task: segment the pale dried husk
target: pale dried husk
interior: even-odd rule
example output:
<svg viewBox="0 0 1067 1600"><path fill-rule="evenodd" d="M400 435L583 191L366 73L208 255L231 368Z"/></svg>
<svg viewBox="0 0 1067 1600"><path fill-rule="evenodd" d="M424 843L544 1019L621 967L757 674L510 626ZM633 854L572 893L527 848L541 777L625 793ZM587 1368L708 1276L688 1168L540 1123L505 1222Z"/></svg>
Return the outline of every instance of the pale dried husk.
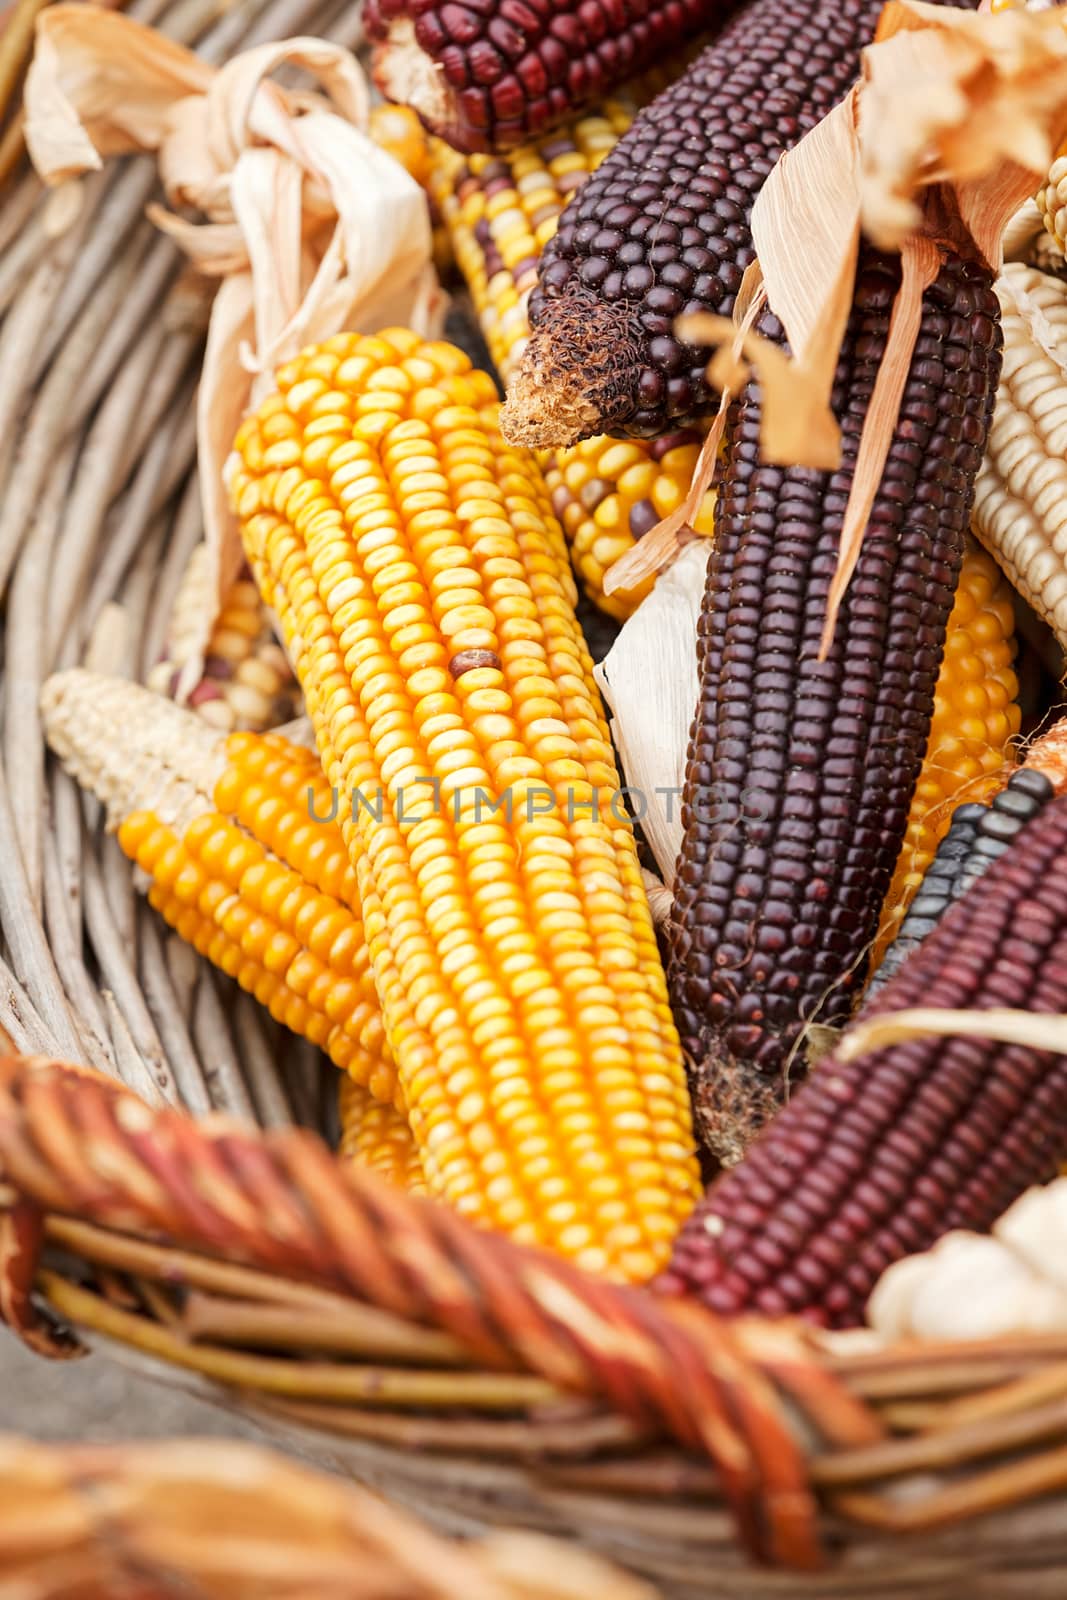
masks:
<svg viewBox="0 0 1067 1600"><path fill-rule="evenodd" d="M201 273L222 280L214 299L198 399L198 449L203 517L217 604L205 610L187 678L195 684L217 610L241 563L240 543L224 483L224 468L240 419L271 389L273 370L308 344L350 327L367 332L402 323L432 337L439 333L444 304L431 263L432 238L424 196L412 178L368 137L369 93L363 71L349 51L321 39L296 38L247 49L216 71L183 47L129 18L83 4L57 4L38 21L36 54L26 82L26 141L36 169L52 185L100 167L107 156L138 150L154 150L171 210L150 206L152 220L178 243ZM280 66L302 67L320 86L317 93L285 92L269 79Z"/></svg>
<svg viewBox="0 0 1067 1600"><path fill-rule="evenodd" d="M708 545L702 540L688 545L625 624L607 656L593 671L611 714L611 731L634 808L668 890L673 886L676 861L682 843L681 798L690 728L697 703L696 636L708 557Z"/></svg>

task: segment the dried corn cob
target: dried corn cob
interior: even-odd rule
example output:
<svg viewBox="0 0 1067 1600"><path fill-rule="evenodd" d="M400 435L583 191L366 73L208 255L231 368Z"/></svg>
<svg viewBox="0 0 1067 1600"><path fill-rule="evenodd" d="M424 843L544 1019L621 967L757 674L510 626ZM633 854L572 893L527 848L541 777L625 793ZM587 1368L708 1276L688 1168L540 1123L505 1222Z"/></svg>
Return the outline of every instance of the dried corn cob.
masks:
<svg viewBox="0 0 1067 1600"><path fill-rule="evenodd" d="M676 1019L692 1066L698 1122L713 1154L732 1163L782 1097L808 1023L842 1023L859 985L905 828L928 737L944 641L999 364L997 302L986 270L949 255L923 299L922 318L887 463L826 662L818 654L852 470L900 276L900 262L863 248L832 401L842 430L843 466L834 474L771 466L759 459L759 388L751 384L730 409L724 474L698 637L701 690L690 742L683 815L684 836L675 883L669 975Z"/></svg>
<svg viewBox="0 0 1067 1600"><path fill-rule="evenodd" d="M854 1060L827 1058L736 1168L715 1183L684 1229L662 1288L696 1295L718 1312L797 1313L834 1327L857 1323L874 1283L893 1260L925 1249L951 1228L985 1231L1028 1185L1051 1177L1067 1148L1067 1056L973 1038L928 1036L879 1049ZM863 1016L884 1014L915 1005L980 1010L1001 1006L1060 1013L1067 1008L1067 798L1056 798L1025 829L1025 847L1006 853L949 912Z"/></svg>
<svg viewBox="0 0 1067 1600"><path fill-rule="evenodd" d="M406 1116L394 1107L376 1100L369 1091L346 1074L342 1077L339 1092L339 1111L341 1128L340 1153L344 1159L377 1172L393 1185L418 1193L425 1193L426 1187L421 1161Z"/></svg>
<svg viewBox="0 0 1067 1600"><path fill-rule="evenodd" d="M1067 349L1067 282L1023 265L1009 262L997 283L1004 325L1004 366L988 447L979 477L974 512L974 529L1024 599L1049 623L1062 647L1067 648L1067 394L1062 356L1052 352ZM1035 311L1051 332L1052 351L1044 349L1032 321Z"/></svg>
<svg viewBox="0 0 1067 1600"><path fill-rule="evenodd" d="M456 148L467 152L505 149L530 139L604 94L727 13L728 0L465 0L461 4L436 0L366 0L365 19L368 37L378 45L374 55L374 78L387 98L411 104L426 124Z"/></svg>
<svg viewBox="0 0 1067 1600"><path fill-rule="evenodd" d="M707 311L730 314L745 266L751 261L750 213L756 194L781 153L799 141L849 88L882 9L882 0L815 0L802 6L775 0L752 0L678 81L646 108L575 199L544 255L529 310L533 335L510 388L502 423L507 439L540 448L559 447L604 431L650 437L693 422L719 405L705 378L708 351L683 344L674 335L678 314Z"/></svg>
<svg viewBox="0 0 1067 1600"><path fill-rule="evenodd" d="M283 650L277 642L254 582L245 574L231 588L211 634L199 681L189 681L187 668L201 618L213 601L213 580L209 574L207 545L200 543L191 556L172 612L164 655L148 675L148 687L190 706L212 727L224 731L239 729L263 730L289 720L299 713L299 692Z"/></svg>
<svg viewBox="0 0 1067 1600"><path fill-rule="evenodd" d="M1008 778L1003 788L986 803L970 802L958 806L952 813L950 826L924 876L896 936L866 990L865 1004L894 976L906 958L932 930L946 910L973 885L994 859L1005 853L1020 832L1055 795L1067 790L1067 720L1059 722L1029 746L1023 766Z"/></svg>
<svg viewBox="0 0 1067 1600"><path fill-rule="evenodd" d="M1045 184L1036 196L1036 202L1042 214L1045 228L1048 234L1059 243L1061 249L1067 252L1067 153L1060 153L1052 165Z"/></svg>
<svg viewBox="0 0 1067 1600"><path fill-rule="evenodd" d="M998 857L1014 844L1019 833L1056 794L1052 781L1039 771L1023 769L1013 774L1006 786L987 803L971 802L960 805L952 815L950 827L927 870L898 933L866 990L868 1001L897 974L904 962L934 928L952 903L961 898Z"/></svg>
<svg viewBox="0 0 1067 1600"><path fill-rule="evenodd" d="M1003 782L1013 739L1019 734L1021 715L1017 702L1018 684L1012 665L1015 655L1014 616L1010 591L990 557L968 541L955 599L946 630L944 655L934 697L934 711L923 765L911 802L906 833L883 910L871 966L878 966L888 945L893 940L957 808L965 799L979 803L988 800Z"/></svg>
<svg viewBox="0 0 1067 1600"><path fill-rule="evenodd" d="M329 821L333 800L314 753L273 734L217 735L190 713L133 684L74 669L49 679L42 695L42 714L49 743L78 781L101 799L124 852L147 874L149 901L181 936L265 1005L277 1021L316 1044L378 1099L402 1106L394 1063L385 1042L352 871L337 822Z"/></svg>
<svg viewBox="0 0 1067 1600"><path fill-rule="evenodd" d="M631 123L640 97L628 94L606 102L599 113L572 119L549 138L502 157L460 157L437 141L432 191L449 229L456 258L467 280L491 354L505 384L528 339L526 304L542 247L551 236L565 203ZM608 598L603 589L604 573L661 519L676 508L689 488L699 451L701 432L689 429L648 444L598 437L567 451L545 452L540 461L580 579L593 602L608 613L624 620L651 588L653 580ZM711 532L714 498L709 493L695 525L699 533Z"/></svg>
<svg viewBox="0 0 1067 1600"><path fill-rule="evenodd" d="M249 557L292 650L327 772L342 797L342 828L356 867L374 971L428 1185L468 1217L565 1252L591 1269L639 1280L660 1265L698 1190L686 1085L632 833L617 802L618 779L586 648L574 615L574 589L544 484L532 461L502 447L493 382L456 349L398 330L369 339L343 334L306 353L278 373L279 389L240 430L232 491Z"/></svg>

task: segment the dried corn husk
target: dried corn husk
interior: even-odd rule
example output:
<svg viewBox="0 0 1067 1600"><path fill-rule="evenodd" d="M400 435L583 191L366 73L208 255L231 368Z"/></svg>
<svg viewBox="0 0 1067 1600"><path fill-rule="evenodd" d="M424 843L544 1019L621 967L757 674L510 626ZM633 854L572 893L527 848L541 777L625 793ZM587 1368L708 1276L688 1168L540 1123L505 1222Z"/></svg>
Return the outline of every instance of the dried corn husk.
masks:
<svg viewBox="0 0 1067 1600"><path fill-rule="evenodd" d="M703 540L685 546L677 560L625 624L607 656L593 671L612 715L611 730L634 809L667 887L673 886L675 866L682 839L681 797L690 727L698 698L696 639L709 547Z"/></svg>
<svg viewBox="0 0 1067 1600"><path fill-rule="evenodd" d="M412 178L368 137L369 95L362 69L348 51L319 39L297 38L252 48L216 71L185 49L130 19L87 4L57 4L38 21L36 54L26 82L26 140L34 165L49 184L101 166L107 155L136 150L155 150L168 202L184 214L153 206L151 214L205 275L222 279L214 301L198 403L198 447L205 532L211 559L215 605L204 612L196 651L202 657L221 599L241 566L240 548L222 472L241 416L271 388L273 369L307 344L349 327L367 331L402 322L430 335L438 332L443 304L431 263L431 235L424 195ZM284 64L310 72L321 93L282 91L269 76Z"/></svg>
<svg viewBox="0 0 1067 1600"><path fill-rule="evenodd" d="M1051 627L1061 645L1067 650L1067 282L1018 263L1008 263L996 284L1003 314L1004 360L994 419L977 484L973 528L1022 596Z"/></svg>
<svg viewBox="0 0 1067 1600"><path fill-rule="evenodd" d="M868 1323L887 1340L995 1338L1015 1333L1057 1332L1067 1330L1067 1179L1060 1179L1045 1188L1030 1189L999 1219L990 1238L960 1231L946 1234L931 1251L900 1261L888 1269L875 1288L868 1307Z"/></svg>

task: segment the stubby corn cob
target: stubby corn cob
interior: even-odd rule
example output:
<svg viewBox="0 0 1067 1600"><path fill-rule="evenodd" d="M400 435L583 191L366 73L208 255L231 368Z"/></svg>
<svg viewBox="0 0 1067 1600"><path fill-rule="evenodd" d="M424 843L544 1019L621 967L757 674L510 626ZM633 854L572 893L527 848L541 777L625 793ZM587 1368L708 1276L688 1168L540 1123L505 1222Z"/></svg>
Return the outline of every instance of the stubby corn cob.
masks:
<svg viewBox="0 0 1067 1600"><path fill-rule="evenodd" d="M506 438L540 448L565 446L599 432L651 437L694 422L719 405L705 378L708 351L680 343L673 328L679 314L703 311L729 314L751 253L750 215L755 196L781 153L798 142L843 95L857 73L861 48L872 39L883 0L751 0L681 78L647 107L577 196L545 251L529 310L534 332L511 387L502 420Z"/></svg>
<svg viewBox="0 0 1067 1600"><path fill-rule="evenodd" d="M430 128L460 151L503 150L529 139L604 94L727 13L728 0L461 0L366 0L365 19L368 37L377 44L373 74L386 97L411 104Z"/></svg>
<svg viewBox="0 0 1067 1600"><path fill-rule="evenodd" d="M1067 1149L1067 1056L977 1038L925 1036L850 1059L828 1057L735 1168L715 1183L681 1235L662 1289L696 1295L716 1311L798 1314L835 1327L859 1322L870 1290L891 1261L927 1248L951 1228L985 1231L1027 1186L1051 1177ZM863 1014L864 1018L913 1006L980 1010L1004 1006L1057 1014L1067 1009L1067 798L1056 798L1026 827L1017 848L1002 856L946 916Z"/></svg>
<svg viewBox="0 0 1067 1600"><path fill-rule="evenodd" d="M379 1100L403 1108L395 1066L384 1036L353 874L340 830L332 819L332 797L315 754L273 734L244 733L221 737L189 712L134 684L74 669L47 680L41 700L48 742L77 780L101 799L123 850L146 874L149 902L184 939L256 997L280 1023L315 1043Z"/></svg>
<svg viewBox="0 0 1067 1600"><path fill-rule="evenodd" d="M1029 320L1033 308L1045 320L1055 347L1067 348L1067 282L1024 265L1008 263L996 285L1003 312L1004 340L1003 374L986 454L978 479L973 528L1023 597L1051 626L1061 646L1067 649L1067 392L1062 364L1043 346Z"/></svg>
<svg viewBox="0 0 1067 1600"><path fill-rule="evenodd" d="M279 371L279 390L240 429L232 491L248 555L291 648L327 773L342 798L342 827L356 871L376 983L429 1188L471 1219L553 1247L594 1270L641 1280L661 1264L699 1189L685 1079L633 837L615 793L619 782L586 648L574 614L575 591L543 481L532 460L502 446L493 381L453 348L397 330L372 338L338 335Z"/></svg>
<svg viewBox="0 0 1067 1600"><path fill-rule="evenodd" d="M198 635L200 619L213 601L213 579L209 573L207 545L200 543L193 552L180 587L168 629L164 656L148 674L148 687L186 703L207 723L218 730L266 729L298 715L299 695L293 674L266 615L257 588L246 573L233 584L211 633L199 681L186 682L193 639Z"/></svg>
<svg viewBox="0 0 1067 1600"><path fill-rule="evenodd" d="M690 740L679 860L669 929L671 998L693 1074L698 1123L714 1155L731 1163L784 1095L789 1075L802 1070L805 1026L844 1022L862 980L927 744L943 647L999 365L998 306L987 271L949 255L923 299L921 322L887 462L826 661L817 658L852 470L900 276L900 262L863 248L832 401L842 432L843 466L834 474L772 466L760 459L760 391L752 383L730 409L724 474L698 635L700 695ZM774 337L778 325L768 315L762 325Z"/></svg>
<svg viewBox="0 0 1067 1600"><path fill-rule="evenodd" d="M395 1107L376 1100L369 1091L346 1074L341 1080L339 1092L340 1152L343 1159L376 1172L394 1185L416 1193L424 1193L426 1189L421 1160L406 1116Z"/></svg>
<svg viewBox="0 0 1067 1600"><path fill-rule="evenodd" d="M638 95L628 94L606 102L599 112L571 120L549 137L501 157L461 157L437 141L431 189L448 228L456 258L468 282L492 357L505 383L528 340L526 305L542 247L553 233L564 205L629 125L637 111ZM649 443L597 437L568 450L543 452L541 464L580 579L594 604L623 620L649 591L653 580L610 597L604 593L604 573L684 498L692 479L701 441L701 432L688 429ZM711 532L714 498L708 494L695 524L698 532Z"/></svg>
<svg viewBox="0 0 1067 1600"><path fill-rule="evenodd" d="M969 541L945 635L944 655L936 686L928 743L911 804L904 839L883 909L871 966L877 966L887 945L895 936L957 808L965 800L980 803L989 799L1002 784L1021 721L1017 679L1012 665L1015 655L1014 616L1010 591L991 558Z"/></svg>

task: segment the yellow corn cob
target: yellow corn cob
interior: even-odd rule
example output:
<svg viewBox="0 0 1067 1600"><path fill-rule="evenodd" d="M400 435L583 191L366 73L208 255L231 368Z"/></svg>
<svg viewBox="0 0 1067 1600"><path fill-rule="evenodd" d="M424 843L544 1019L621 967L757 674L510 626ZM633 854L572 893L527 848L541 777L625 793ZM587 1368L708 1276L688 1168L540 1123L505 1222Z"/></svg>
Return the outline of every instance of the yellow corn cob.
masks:
<svg viewBox="0 0 1067 1600"><path fill-rule="evenodd" d="M420 1157L406 1117L393 1106L381 1103L348 1075L343 1075L339 1089L340 1155L357 1165L374 1171L396 1186L418 1193L426 1193L426 1186Z"/></svg>
<svg viewBox="0 0 1067 1600"><path fill-rule="evenodd" d="M429 1187L469 1218L559 1250L592 1270L641 1281L660 1267L699 1190L685 1077L633 837L615 793L619 782L584 640L574 614L574 588L543 480L531 458L502 444L493 382L455 348L398 329L375 337L335 336L280 371L279 390L239 430L231 489L249 559L288 642L329 779L341 795L341 824L357 874L377 990Z"/></svg>
<svg viewBox="0 0 1067 1600"><path fill-rule="evenodd" d="M454 255L467 281L491 355L506 384L528 341L527 300L536 280L539 255L555 231L564 204L627 130L643 100L639 89L606 101L599 113L575 117L536 143L500 156L461 156L438 140L431 140L433 163L429 187L451 237ZM604 572L683 499L689 487L702 435L692 428L653 442L597 437L566 450L541 452L539 457L583 587L597 606L621 620L630 615L655 580L608 598L603 589ZM708 494L695 526L704 534L712 531L714 495Z"/></svg>
<svg viewBox="0 0 1067 1600"><path fill-rule="evenodd" d="M972 527L1024 599L1050 624L1061 646L1067 649L1067 391L1061 359L1042 347L1044 342L1061 351L1067 348L1067 283L1022 264L1008 263L996 284L1003 312L1004 353L1002 374L986 454L977 481ZM1035 313L1044 321L1044 331L1032 324Z"/></svg>
<svg viewBox="0 0 1067 1600"><path fill-rule="evenodd" d="M202 616L214 598L214 580L209 570L207 545L202 543L195 548L184 575L171 616L164 655L148 675L148 687L188 704L204 721L221 730L269 728L298 715L299 697L293 674L271 628L255 584L245 575L233 583L211 634L199 680L188 681L188 666Z"/></svg>
<svg viewBox="0 0 1067 1600"><path fill-rule="evenodd" d="M965 556L955 601L947 626L944 657L935 693L935 706L927 750L910 809L907 831L884 908L871 969L876 970L949 826L954 808L963 802L985 802L1004 785L1005 769L1014 763L1012 743L1020 731L1021 712L1017 703L1018 683L1013 667L1016 650L1011 591L987 553L971 544Z"/></svg>
<svg viewBox="0 0 1067 1600"><path fill-rule="evenodd" d="M222 738L188 712L134 684L77 670L56 675L45 684L41 710L49 743L78 781L101 799L123 850L147 874L149 902L184 939L256 997L277 1021L318 1045L376 1098L402 1109L403 1102L374 987L353 872L340 829L330 817L332 796L315 754L274 734L239 733Z"/></svg>

